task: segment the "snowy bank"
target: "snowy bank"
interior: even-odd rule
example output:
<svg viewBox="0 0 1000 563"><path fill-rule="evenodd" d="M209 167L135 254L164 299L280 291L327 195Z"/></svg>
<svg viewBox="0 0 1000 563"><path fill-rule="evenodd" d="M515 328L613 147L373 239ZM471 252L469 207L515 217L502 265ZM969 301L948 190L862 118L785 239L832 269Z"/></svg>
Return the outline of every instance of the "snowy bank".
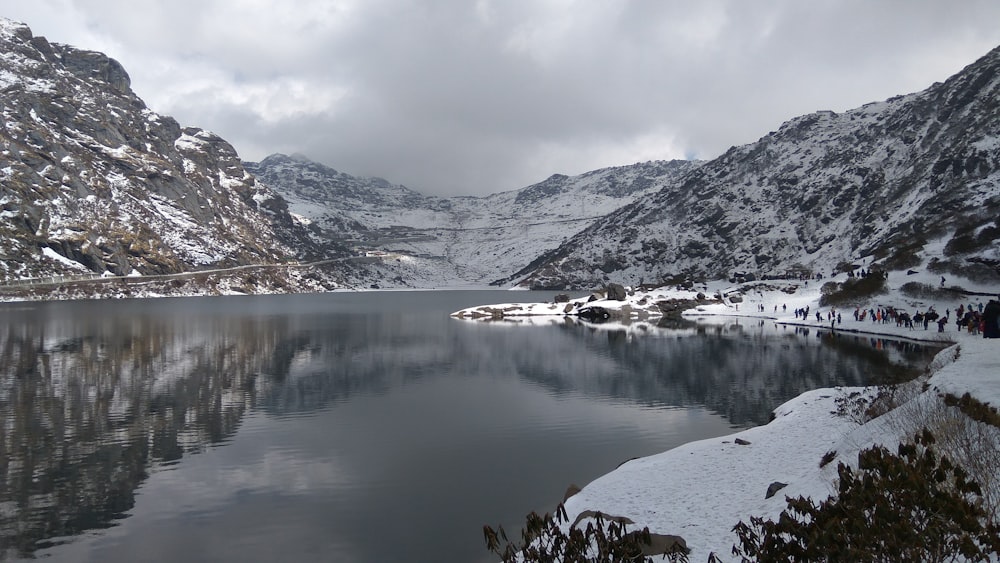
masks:
<svg viewBox="0 0 1000 563"><path fill-rule="evenodd" d="M721 298L684 312L685 317L696 323L710 323L735 315L835 331L875 334L894 338L954 343L937 355L924 386L914 385L905 405L866 423L838 413L838 398L869 389L822 389L808 392L776 408L773 422L731 435L690 443L657 455L632 460L592 482L564 503L570 523L587 510L630 519L636 528L648 527L652 533L682 536L690 550L690 561L705 561L711 551L723 561L732 560L731 549L737 539L732 526L753 516L775 519L786 506L786 497L807 496L818 502L836 491L837 463L856 464L858 452L879 443L893 449L916 430L906 426L907 410L919 410L915 405L932 403L945 393L960 397L966 393L990 406L1000 405L1000 341L958 331L953 323L940 332L935 324L910 326L854 319L853 308L840 311L820 306L820 283L782 282L736 286L719 285L702 287L703 293ZM630 291L626 301L584 298L568 310L565 304L513 304L488 306L503 313L477 316L467 310L455 317L496 322L523 322L527 319L559 319L588 304L629 312L610 324L624 327L637 322L631 313L643 303L692 298L692 292L660 290L652 293ZM895 307L901 310L950 310L960 305L977 307L982 300L956 297L955 302L927 303L892 292L875 300L870 307ZM821 320L794 314L808 306L812 312L819 311ZM785 486L767 499L768 488L777 483ZM644 313L655 320L656 312L644 304Z"/></svg>
<svg viewBox="0 0 1000 563"><path fill-rule="evenodd" d="M893 449L903 438L883 417L862 425L837 414L836 400L851 389L823 389L808 392L778 407L771 423L728 436L690 443L660 454L627 462L614 471L590 483L564 504L571 521L581 512L589 509L632 519L639 528L647 526L655 533L679 535L686 540L693 561L705 561L710 551L726 561L736 540L731 528L739 521L749 522L751 515L775 519L786 506L785 497L807 496L819 501L835 493L836 462L855 463L858 451L879 443ZM969 337L939 355L954 360L942 363L930 378L931 392L945 392L960 396L966 392L990 406L1000 404L1000 341ZM765 498L770 485L776 482L788 485L770 498ZM821 460L829 452L836 452L836 459L820 468Z"/></svg>

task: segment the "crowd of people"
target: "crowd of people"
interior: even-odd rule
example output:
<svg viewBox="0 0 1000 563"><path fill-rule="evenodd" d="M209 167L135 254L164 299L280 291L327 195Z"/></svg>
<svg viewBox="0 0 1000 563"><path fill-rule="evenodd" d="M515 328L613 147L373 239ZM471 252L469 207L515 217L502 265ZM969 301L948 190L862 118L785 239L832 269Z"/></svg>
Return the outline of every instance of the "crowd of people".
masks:
<svg viewBox="0 0 1000 563"><path fill-rule="evenodd" d="M995 338L1000 337L1000 301L991 300L984 306L981 302L974 306L970 303L967 309L962 303L956 311L956 321L959 331L965 329L971 334L982 334L984 338Z"/></svg>
<svg viewBox="0 0 1000 563"><path fill-rule="evenodd" d="M886 305L885 307L855 308L853 314L854 320L858 322L871 322L877 324L895 323L897 327L902 327L917 330L922 324L923 330L928 330L935 324L938 332L945 332L951 318L952 310L947 308L942 316L933 306L923 311L918 310L911 314ZM957 331L966 332L971 335L981 335L985 338L1000 338L1000 300L991 300L985 305L981 303L959 304L954 317ZM842 312L832 308L824 313L815 311L815 322L829 322L832 330L842 323ZM810 306L794 310L795 319L810 320ZM762 305L760 311L764 310Z"/></svg>
<svg viewBox="0 0 1000 563"><path fill-rule="evenodd" d="M929 330L935 324L938 332L945 332L950 321L952 310L946 308L944 316L937 312L933 306L924 311L918 310L912 314L887 306L885 307L855 308L853 315L856 322L870 321L876 324L895 323L897 327L904 327L914 331L922 325L924 330ZM1000 301L991 300L985 305L980 302L976 304L960 304L954 312L957 332L966 332L971 335L981 335L985 338L1000 338ZM832 307L825 316L819 311L815 312L816 322L829 321L832 329L843 322L841 313ZM806 308L794 311L796 319L808 320L810 309Z"/></svg>

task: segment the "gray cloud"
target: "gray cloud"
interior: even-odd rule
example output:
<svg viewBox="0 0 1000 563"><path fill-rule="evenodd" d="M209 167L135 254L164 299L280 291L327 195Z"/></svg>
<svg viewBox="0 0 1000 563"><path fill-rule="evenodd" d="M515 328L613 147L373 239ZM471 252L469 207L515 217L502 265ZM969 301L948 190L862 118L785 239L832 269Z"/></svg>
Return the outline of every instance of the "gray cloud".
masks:
<svg viewBox="0 0 1000 563"><path fill-rule="evenodd" d="M1000 43L1000 5L992 0L970 0L959 8L943 1L773 0L758 2L691 1L443 0L361 0L357 1L187 0L132 2L125 0L37 0L7 9L3 15L24 22L53 41L106 52L122 62L133 78L133 88L153 110L216 132L231 142L245 159L256 160L274 152L297 152L351 174L380 176L430 194L480 194L523 187L555 173L575 174L601 167L654 159L715 157L731 146L751 142L795 116L822 109L839 111L923 88L946 78Z"/></svg>

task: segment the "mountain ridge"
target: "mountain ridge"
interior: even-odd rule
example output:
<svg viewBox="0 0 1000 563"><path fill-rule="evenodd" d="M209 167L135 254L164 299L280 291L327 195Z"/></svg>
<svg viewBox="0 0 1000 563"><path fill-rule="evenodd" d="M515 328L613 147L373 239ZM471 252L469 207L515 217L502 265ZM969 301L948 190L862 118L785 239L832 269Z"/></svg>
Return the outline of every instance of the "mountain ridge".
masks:
<svg viewBox="0 0 1000 563"><path fill-rule="evenodd" d="M0 134L0 282L15 283L32 278L82 275L137 278L287 265L261 272L158 286L153 294L184 294L319 291L341 288L408 288L510 286L524 288L593 289L614 282L630 285L727 278L741 271L763 276L832 274L858 265L901 270L926 262L937 272L993 283L1000 280L1000 141L1000 48L994 49L955 75L924 90L842 112L819 111L793 118L753 143L733 147L712 161L652 161L591 171L573 176L556 174L524 188L478 197L431 197L380 178L357 178L299 155L271 155L260 162L242 162L232 145L212 133L155 113L131 91L128 72L109 56L35 38L27 26L0 18L0 87L5 124Z"/></svg>
<svg viewBox="0 0 1000 563"><path fill-rule="evenodd" d="M678 277L723 278L738 270L778 276L790 269L832 273L841 264L866 259L889 268L906 268L919 262L914 255L924 250L930 239L945 236L947 253L939 257L941 272L969 273L969 262L993 266L992 270L972 268L972 274L994 279L999 257L994 246L997 213L1000 208L1000 117L995 101L1000 95L1000 47L952 77L921 92L872 103L842 113L818 112L794 118L756 142L733 148L654 195L613 212L505 280L521 286L555 288L599 286L613 278L629 283Z"/></svg>

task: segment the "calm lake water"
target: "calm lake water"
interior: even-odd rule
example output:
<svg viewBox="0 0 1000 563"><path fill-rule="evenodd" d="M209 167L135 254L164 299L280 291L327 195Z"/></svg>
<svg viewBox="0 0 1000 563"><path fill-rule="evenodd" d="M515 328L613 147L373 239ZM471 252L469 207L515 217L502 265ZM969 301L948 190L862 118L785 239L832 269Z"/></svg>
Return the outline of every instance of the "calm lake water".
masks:
<svg viewBox="0 0 1000 563"><path fill-rule="evenodd" d="M774 407L810 388L878 382L924 366L936 348L864 338L802 332L745 319L710 327L607 330L570 322L541 327L474 323L448 318L450 311L485 303L552 300L546 292L440 291L0 304L0 561L36 557L59 562L212 561L472 562L493 560L484 549L481 526L502 524L515 538L528 511L552 511L570 483L583 485L629 459L767 422Z"/></svg>

